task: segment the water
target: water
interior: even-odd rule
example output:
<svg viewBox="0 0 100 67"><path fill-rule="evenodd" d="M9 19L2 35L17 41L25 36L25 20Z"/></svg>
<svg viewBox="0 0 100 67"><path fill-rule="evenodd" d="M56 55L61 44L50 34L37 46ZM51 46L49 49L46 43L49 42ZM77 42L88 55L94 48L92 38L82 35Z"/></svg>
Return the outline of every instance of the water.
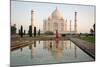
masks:
<svg viewBox="0 0 100 67"><path fill-rule="evenodd" d="M30 45L13 51L11 51L11 65L15 66L16 65L30 65L34 64L32 65L36 64L34 65L38 64L42 64L57 63L61 63L65 62L63 63L67 62L65 63L69 62L67 63L71 62L75 62L88 61L94 61L94 59L92 58L84 52L72 42L70 40L60 41L52 41L48 40L50 41L33 41L33 44Z"/></svg>

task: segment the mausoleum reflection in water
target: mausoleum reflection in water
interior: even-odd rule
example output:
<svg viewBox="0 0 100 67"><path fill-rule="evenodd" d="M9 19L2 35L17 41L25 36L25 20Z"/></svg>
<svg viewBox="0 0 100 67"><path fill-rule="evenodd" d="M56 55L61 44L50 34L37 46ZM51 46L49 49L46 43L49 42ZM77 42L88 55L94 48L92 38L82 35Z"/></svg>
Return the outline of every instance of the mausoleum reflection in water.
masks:
<svg viewBox="0 0 100 67"><path fill-rule="evenodd" d="M40 64L55 63L68 62L72 62L87 61L91 61L95 60L93 59L85 53L72 42L69 40L50 40L46 41L33 41L33 44L19 49L11 52L11 64L14 65L25 65L36 64Z"/></svg>
<svg viewBox="0 0 100 67"><path fill-rule="evenodd" d="M43 48L48 50L49 51L54 55L56 59L60 58L63 54L64 49L66 49L70 47L71 49L71 41L69 45L68 45L67 41L61 41L55 40L57 41L44 41L44 43Z"/></svg>
<svg viewBox="0 0 100 67"><path fill-rule="evenodd" d="M68 45L68 41L62 41L54 40L56 41L50 40L48 41L43 41L43 49L45 49L51 52L55 57L56 58L58 58L62 56L63 54L64 49L70 48L71 50L71 40ZM32 45L29 46L29 50L30 49L32 53L32 58L34 56L36 47L36 41L34 41ZM76 46L75 48L75 53L76 53ZM38 45L40 42L41 41L38 41ZM75 54L75 55L76 55L76 54Z"/></svg>

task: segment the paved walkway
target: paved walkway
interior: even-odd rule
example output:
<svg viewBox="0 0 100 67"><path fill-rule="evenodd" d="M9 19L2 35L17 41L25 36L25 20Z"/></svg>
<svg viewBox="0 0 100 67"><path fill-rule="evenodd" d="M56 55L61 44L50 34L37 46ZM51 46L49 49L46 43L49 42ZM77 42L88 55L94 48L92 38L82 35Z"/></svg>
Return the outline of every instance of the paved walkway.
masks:
<svg viewBox="0 0 100 67"><path fill-rule="evenodd" d="M76 38L71 38L69 39L73 42L80 48L88 54L93 58L95 59L95 44L89 42Z"/></svg>
<svg viewBox="0 0 100 67"><path fill-rule="evenodd" d="M21 47L23 47L33 43L32 38L17 38L19 37L15 38L13 37L11 40L11 51L12 51Z"/></svg>

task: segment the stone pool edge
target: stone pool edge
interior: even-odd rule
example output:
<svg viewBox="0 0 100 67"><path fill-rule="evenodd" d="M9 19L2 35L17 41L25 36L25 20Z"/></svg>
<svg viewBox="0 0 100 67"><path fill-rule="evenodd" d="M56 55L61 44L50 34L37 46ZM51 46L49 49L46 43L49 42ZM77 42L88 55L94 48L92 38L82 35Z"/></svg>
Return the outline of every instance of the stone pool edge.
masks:
<svg viewBox="0 0 100 67"><path fill-rule="evenodd" d="M95 47L94 46L94 51L93 49L94 52L92 52L88 49L88 46L87 48L83 46L84 43L82 42L83 41L77 38L70 38L70 39L74 44L75 42L76 47L77 46L85 52L94 59L95 62ZM85 41L85 45L91 45L89 44ZM94 45L94 44L93 43L93 45Z"/></svg>

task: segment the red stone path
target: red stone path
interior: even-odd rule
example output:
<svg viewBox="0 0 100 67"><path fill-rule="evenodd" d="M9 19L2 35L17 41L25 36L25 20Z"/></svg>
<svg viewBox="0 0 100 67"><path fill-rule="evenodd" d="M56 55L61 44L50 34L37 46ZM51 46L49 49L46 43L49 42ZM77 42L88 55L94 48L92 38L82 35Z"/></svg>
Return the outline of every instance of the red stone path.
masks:
<svg viewBox="0 0 100 67"><path fill-rule="evenodd" d="M71 38L69 39L73 42L80 48L92 57L95 58L95 44L89 42L76 38Z"/></svg>

